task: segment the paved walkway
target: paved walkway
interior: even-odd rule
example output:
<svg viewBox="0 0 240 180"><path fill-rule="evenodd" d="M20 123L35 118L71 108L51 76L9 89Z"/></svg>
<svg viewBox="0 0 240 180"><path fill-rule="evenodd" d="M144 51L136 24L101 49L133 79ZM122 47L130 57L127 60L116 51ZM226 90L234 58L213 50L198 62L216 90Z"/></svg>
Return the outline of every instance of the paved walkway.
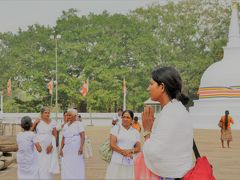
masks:
<svg viewBox="0 0 240 180"><path fill-rule="evenodd" d="M240 174L240 131L238 130L233 131L233 141L231 144L231 148L221 148L220 138L220 132L216 130L195 130L194 133L197 145L201 154L207 156L209 160L213 166L215 175L218 180L239 180ZM97 180L104 179L107 164L101 160L98 154L98 149L99 145L103 142L105 138L107 138L110 127L88 126L86 128L87 135L91 139L94 150L94 157L86 160L86 176L88 180ZM16 171L17 173L17 167L15 163L7 169L3 171L0 171L0 179L7 180L13 180L17 179ZM55 178L60 180L60 174Z"/></svg>

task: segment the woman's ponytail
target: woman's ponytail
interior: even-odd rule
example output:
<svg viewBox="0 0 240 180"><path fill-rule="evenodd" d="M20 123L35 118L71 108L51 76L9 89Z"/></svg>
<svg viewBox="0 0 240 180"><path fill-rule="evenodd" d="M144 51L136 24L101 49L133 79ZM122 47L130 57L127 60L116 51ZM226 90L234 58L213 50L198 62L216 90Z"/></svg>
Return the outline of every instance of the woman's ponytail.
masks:
<svg viewBox="0 0 240 180"><path fill-rule="evenodd" d="M189 98L189 97L184 94L180 92L179 91L176 95L176 99L182 102L183 105L187 105L190 99Z"/></svg>

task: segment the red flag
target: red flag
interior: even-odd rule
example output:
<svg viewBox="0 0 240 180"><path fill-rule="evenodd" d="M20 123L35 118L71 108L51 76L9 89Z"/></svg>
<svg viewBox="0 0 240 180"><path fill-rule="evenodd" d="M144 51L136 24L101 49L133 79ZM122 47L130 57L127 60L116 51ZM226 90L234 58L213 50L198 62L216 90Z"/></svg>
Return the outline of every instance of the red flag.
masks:
<svg viewBox="0 0 240 180"><path fill-rule="evenodd" d="M7 83L7 96L11 96L11 79L9 79Z"/></svg>
<svg viewBox="0 0 240 180"><path fill-rule="evenodd" d="M49 94L52 95L53 89L53 80L51 78L51 80L48 84Z"/></svg>
<svg viewBox="0 0 240 180"><path fill-rule="evenodd" d="M82 86L81 85L80 93L83 94L81 95L85 97L86 96L89 89L88 88L88 80L85 80Z"/></svg>

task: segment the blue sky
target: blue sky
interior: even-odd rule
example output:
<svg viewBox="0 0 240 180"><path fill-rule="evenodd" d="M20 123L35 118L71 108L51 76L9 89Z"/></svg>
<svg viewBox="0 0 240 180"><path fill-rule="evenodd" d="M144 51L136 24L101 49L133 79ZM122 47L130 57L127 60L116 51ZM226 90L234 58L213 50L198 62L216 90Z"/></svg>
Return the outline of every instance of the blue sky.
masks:
<svg viewBox="0 0 240 180"><path fill-rule="evenodd" d="M26 30L28 25L32 25L36 23L47 26L47 25L54 26L57 18L61 15L63 10L67 10L71 8L75 8L79 10L79 15L85 15L90 13L88 12L101 13L104 9L111 13L115 13L116 12L125 14L139 7L146 7L150 4L156 2L165 3L167 0L0 0L0 32L5 32L10 31L14 33L17 32L19 26L22 30Z"/></svg>

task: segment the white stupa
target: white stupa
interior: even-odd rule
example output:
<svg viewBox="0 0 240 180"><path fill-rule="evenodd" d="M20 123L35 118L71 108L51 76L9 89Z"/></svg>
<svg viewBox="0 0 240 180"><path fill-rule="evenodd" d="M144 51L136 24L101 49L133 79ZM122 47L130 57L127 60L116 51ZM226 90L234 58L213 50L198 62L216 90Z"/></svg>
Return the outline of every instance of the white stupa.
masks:
<svg viewBox="0 0 240 180"><path fill-rule="evenodd" d="M234 126L231 127L234 129L240 129L240 68L240 39L239 24L238 15L237 0L232 0L232 12L227 45L224 49L224 55L223 59L211 65L204 73L201 79L200 85L198 93L200 99L194 101L194 106L190 107L190 111L191 117L194 122L194 128L215 129L219 127L217 125L221 115L224 115L225 110L229 110L230 114L233 118L235 122Z"/></svg>

